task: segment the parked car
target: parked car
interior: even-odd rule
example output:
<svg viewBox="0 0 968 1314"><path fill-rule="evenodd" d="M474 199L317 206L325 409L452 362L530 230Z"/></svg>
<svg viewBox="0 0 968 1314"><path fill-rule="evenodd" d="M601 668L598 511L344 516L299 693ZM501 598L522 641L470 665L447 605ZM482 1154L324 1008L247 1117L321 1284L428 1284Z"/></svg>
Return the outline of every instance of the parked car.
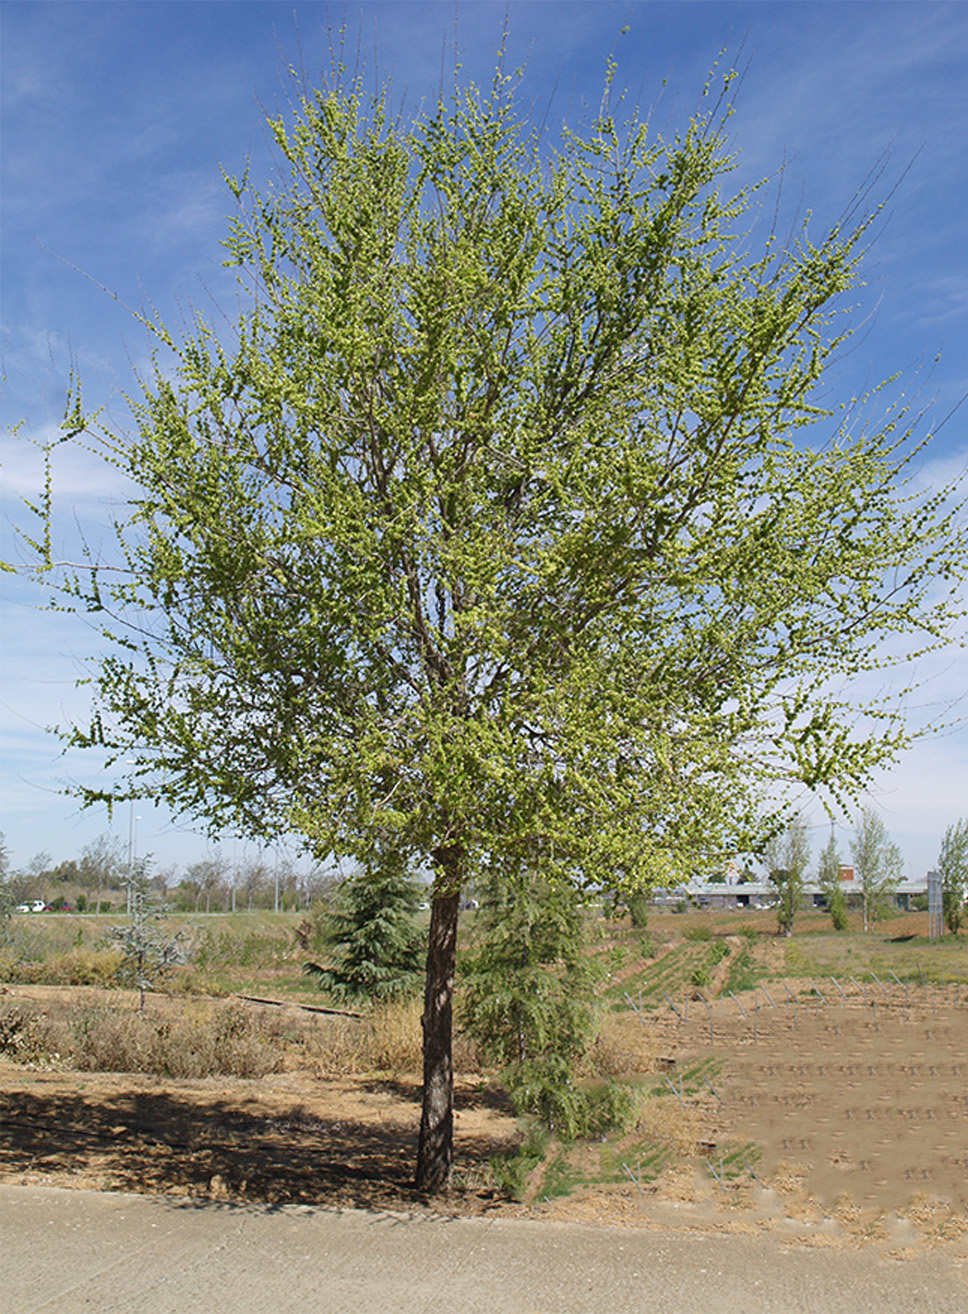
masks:
<svg viewBox="0 0 968 1314"><path fill-rule="evenodd" d="M47 911L47 906L43 900L35 900L28 903L21 904L16 907L16 912L21 913L37 913Z"/></svg>

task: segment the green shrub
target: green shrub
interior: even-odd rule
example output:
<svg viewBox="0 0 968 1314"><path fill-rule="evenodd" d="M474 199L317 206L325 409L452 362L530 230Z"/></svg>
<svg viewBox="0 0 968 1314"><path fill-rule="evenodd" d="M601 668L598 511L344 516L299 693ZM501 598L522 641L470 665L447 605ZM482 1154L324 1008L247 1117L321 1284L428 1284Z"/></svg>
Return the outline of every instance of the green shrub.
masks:
<svg viewBox="0 0 968 1314"><path fill-rule="evenodd" d="M315 979L317 986L339 1000L352 1002L360 999L387 1000L419 992L425 949L422 932L414 920L422 889L409 872L405 859L387 843L375 850L372 859L340 886L332 913L328 917L323 936L331 961L328 966L311 961L304 963L304 971Z"/></svg>
<svg viewBox="0 0 968 1314"><path fill-rule="evenodd" d="M834 929L839 932L847 930L848 924L848 912L847 901L843 891L838 888L833 891L830 898L828 907Z"/></svg>
<svg viewBox="0 0 968 1314"><path fill-rule="evenodd" d="M503 1072L502 1079L507 1088L514 1107L519 1116L530 1115L560 1139L571 1140L583 1135L586 1119L586 1101L583 1093L574 1082L571 1063L568 1057L552 1054L546 1054L514 1063Z"/></svg>
<svg viewBox="0 0 968 1314"><path fill-rule="evenodd" d="M639 938L638 945L639 952L642 958L652 958L656 956L657 950L655 943L651 935L647 933Z"/></svg>
<svg viewBox="0 0 968 1314"><path fill-rule="evenodd" d="M502 884L485 885L478 946L465 960L462 1023L486 1060L504 1069L504 1080L520 1112L536 1115L557 1130L574 1122L572 1068L593 1041L595 1028L593 987L598 968L588 952L588 929L575 890L568 884L544 879L524 869Z"/></svg>
<svg viewBox="0 0 968 1314"><path fill-rule="evenodd" d="M708 963L703 962L694 969L690 976L690 983L697 988L704 988L709 985L711 977L710 969Z"/></svg>
<svg viewBox="0 0 968 1314"><path fill-rule="evenodd" d="M584 1124L580 1134L584 1137L603 1138L608 1134L615 1132L623 1134L631 1130L636 1124L640 1109L640 1096L632 1087L614 1080L610 1080L584 1093Z"/></svg>
<svg viewBox="0 0 968 1314"><path fill-rule="evenodd" d="M503 1076L516 1111L521 1116L528 1116L562 1141L603 1137L613 1131L625 1132L635 1125L639 1110L639 1102L635 1091L629 1086L611 1079L586 1090L575 1085L568 1062L553 1055L513 1065Z"/></svg>
<svg viewBox="0 0 968 1314"><path fill-rule="evenodd" d="M528 1125L521 1145L510 1154L495 1156L490 1160L491 1177L497 1188L520 1202L526 1194L529 1178L545 1157L551 1138L547 1129L538 1123L533 1122Z"/></svg>
<svg viewBox="0 0 968 1314"><path fill-rule="evenodd" d="M650 908L650 897L645 891L636 891L628 898L628 905L632 926L641 929L647 927Z"/></svg>

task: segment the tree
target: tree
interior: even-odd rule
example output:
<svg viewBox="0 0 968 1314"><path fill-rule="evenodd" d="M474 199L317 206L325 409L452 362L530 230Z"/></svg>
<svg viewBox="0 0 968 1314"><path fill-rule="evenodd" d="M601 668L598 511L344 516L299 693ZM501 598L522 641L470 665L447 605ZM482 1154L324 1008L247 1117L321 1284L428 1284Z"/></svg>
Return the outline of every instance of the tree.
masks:
<svg viewBox="0 0 968 1314"><path fill-rule="evenodd" d="M848 922L846 897L843 891L840 875L842 862L833 828L828 841L820 855L818 869L818 883L825 898L835 931L841 931L846 929Z"/></svg>
<svg viewBox="0 0 968 1314"><path fill-rule="evenodd" d="M269 891L271 884L271 874L264 860L259 857L249 857L242 863L240 889L246 900L247 908L250 912L257 900L264 903L268 901Z"/></svg>
<svg viewBox="0 0 968 1314"><path fill-rule="evenodd" d="M452 1001L460 887L511 845L540 846L547 881L662 887L756 845L777 822L776 784L795 781L840 800L907 743L900 702L864 705L852 682L885 660L885 632L909 652L941 642L956 611L966 551L948 490L901 491L920 439L902 408L861 427L853 414L828 423L817 396L843 337L834 321L857 274L871 219L858 208L816 241L805 227L754 252L748 237L753 194L727 195L726 99L665 142L637 117L616 118L609 90L595 118L557 139L522 120L503 74L488 95L463 90L407 121L353 84L302 94L292 121L272 120L283 178L265 195L229 177L238 212L225 246L239 272L243 304L233 333L203 323L178 340L152 319L159 355L132 402L135 431L110 432L71 394L64 432L98 446L135 488L116 526L119 554L63 576L68 603L101 619L115 648L93 675L93 719L67 736L126 769L123 789L80 791L88 803L150 796L210 827L266 841L297 832L321 861L329 852L368 863L375 834L393 833L400 853L434 872L424 1003L424 1090L416 1179L423 1191L447 1187L453 1154ZM52 572L48 493L33 544Z"/></svg>
<svg viewBox="0 0 968 1314"><path fill-rule="evenodd" d="M211 912L213 898L217 900L224 894L224 881L227 869L226 861L220 855L212 855L189 865L180 884L194 901L194 910L198 913L203 898L205 905L204 910L206 914Z"/></svg>
<svg viewBox="0 0 968 1314"><path fill-rule="evenodd" d="M903 874L903 861L899 848L890 840L882 818L871 806L863 809L852 846L852 852L856 874L860 881L864 931L871 929L886 913L893 904L892 896Z"/></svg>
<svg viewBox="0 0 968 1314"><path fill-rule="evenodd" d="M306 963L305 970L315 978L320 987L343 999L388 999L411 993L419 986L421 962L421 942L414 920L421 891L392 845L385 845L371 863L347 879L339 889L338 906L331 916L328 940L336 955L336 964L326 969L315 963Z"/></svg>
<svg viewBox="0 0 968 1314"><path fill-rule="evenodd" d="M0 832L0 946L5 944L8 936L10 919L14 906L14 901L8 883L10 872L9 852L3 832Z"/></svg>
<svg viewBox="0 0 968 1314"><path fill-rule="evenodd" d="M151 892L148 874L148 859L138 859L124 877L124 884L128 891L129 921L122 925L110 928L109 934L121 951L123 957L121 973L139 992L139 1011L144 1012L146 991L162 981L173 967L184 960L182 945L187 933L183 930L172 932L163 923L168 909Z"/></svg>
<svg viewBox="0 0 968 1314"><path fill-rule="evenodd" d="M38 882L52 875L52 857L48 851L42 850L34 854L28 862L26 870L27 875Z"/></svg>
<svg viewBox="0 0 968 1314"><path fill-rule="evenodd" d="M100 913L104 889L121 884L127 865L127 859L122 841L108 833L103 833L83 848L80 865L81 877L88 889L96 891L95 912Z"/></svg>
<svg viewBox="0 0 968 1314"><path fill-rule="evenodd" d="M942 877L942 903L945 922L950 932L957 935L965 918L968 895L968 819L963 818L946 829L938 860L938 868Z"/></svg>
<svg viewBox="0 0 968 1314"><path fill-rule="evenodd" d="M651 902L650 893L644 890L635 890L628 895L627 902L632 926L638 929L645 929L648 924Z"/></svg>
<svg viewBox="0 0 968 1314"><path fill-rule="evenodd" d="M518 1113L535 1115L550 1129L570 1138L581 1130L584 1120L583 1097L573 1078L573 1061L586 1051L594 1032L594 966L589 956L586 925L573 887L544 879L525 862L510 871L508 862L483 885L484 900L479 921L483 938L466 964L463 1021L487 1061L499 1064Z"/></svg>
<svg viewBox="0 0 968 1314"><path fill-rule="evenodd" d="M778 891L777 910L778 928L784 936L792 936L795 916L802 906L806 873L810 857L809 839L806 826L800 816L795 816L790 821L784 833L771 840L766 849L766 862L770 879Z"/></svg>

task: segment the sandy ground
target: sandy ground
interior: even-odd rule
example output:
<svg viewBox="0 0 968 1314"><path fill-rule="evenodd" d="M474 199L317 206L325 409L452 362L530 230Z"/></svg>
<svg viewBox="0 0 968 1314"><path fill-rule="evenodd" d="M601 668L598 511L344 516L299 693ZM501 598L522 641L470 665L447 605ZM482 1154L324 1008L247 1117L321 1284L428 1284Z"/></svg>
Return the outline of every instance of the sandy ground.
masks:
<svg viewBox="0 0 968 1314"><path fill-rule="evenodd" d="M809 998L810 984L790 982L790 995L783 986L705 1005L697 997L643 1018L659 1063L644 1083L665 1093L649 1099L643 1127L608 1150L625 1171L622 1180L579 1185L567 1195L545 1193L540 1169L525 1205L505 1200L489 1182L488 1158L514 1143L517 1127L501 1094L478 1079L459 1081L457 1096L457 1173L448 1211L650 1228L775 1233L786 1241L818 1248L870 1242L899 1260L938 1246L968 1255L968 1009L963 988L851 989L846 1000L830 982ZM252 1080L167 1081L151 1077L38 1070L2 1063L3 1123L0 1180L13 1184L80 1186L235 1202L422 1209L409 1187L419 1115L418 1082L322 1077L295 1070ZM644 1130L680 1149L654 1179L634 1178ZM585 1159L589 1179L597 1150L586 1146Z"/></svg>

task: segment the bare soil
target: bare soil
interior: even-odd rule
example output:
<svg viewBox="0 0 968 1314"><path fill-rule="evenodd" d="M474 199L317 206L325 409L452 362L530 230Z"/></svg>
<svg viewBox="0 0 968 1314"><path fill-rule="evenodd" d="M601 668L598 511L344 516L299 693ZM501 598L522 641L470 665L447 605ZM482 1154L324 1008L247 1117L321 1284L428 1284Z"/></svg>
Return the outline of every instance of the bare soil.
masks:
<svg viewBox="0 0 968 1314"><path fill-rule="evenodd" d="M792 982L705 1005L699 996L644 1017L659 1069L641 1080L654 1091L638 1131L607 1148L620 1180L595 1181L602 1147L586 1146L571 1155L577 1186L562 1196L545 1189L555 1147L535 1176L526 1204L509 1201L492 1185L489 1158L513 1147L520 1133L503 1094L478 1075L457 1079L457 1170L447 1212L500 1212L636 1226L769 1231L813 1246L875 1241L898 1258L941 1243L968 1254L968 1001L964 987L852 988L845 999L831 983ZM256 1079L168 1080L143 1076L32 1068L0 1061L3 1115L0 1180L244 1201L300 1202L342 1207L427 1208L410 1187L419 1117L419 1078L323 1077L310 1070L291 1070ZM644 1136L674 1149L653 1179L636 1177ZM37 999L42 988L10 986L9 994ZM679 1081L705 1060L704 1077Z"/></svg>
<svg viewBox="0 0 968 1314"><path fill-rule="evenodd" d="M845 1000L833 983L792 982L706 1005L699 996L646 1018L674 1088L680 1075L706 1060L712 1078L694 1080L681 1108L672 1088L663 1101L695 1139L697 1154L682 1157L654 1181L584 1190L542 1203L542 1212L560 1219L751 1231L769 1230L813 1246L874 1241L896 1258L912 1257L922 1247L947 1244L968 1255L968 998L963 988L854 988ZM628 1171L635 1177L639 1132L628 1137Z"/></svg>

